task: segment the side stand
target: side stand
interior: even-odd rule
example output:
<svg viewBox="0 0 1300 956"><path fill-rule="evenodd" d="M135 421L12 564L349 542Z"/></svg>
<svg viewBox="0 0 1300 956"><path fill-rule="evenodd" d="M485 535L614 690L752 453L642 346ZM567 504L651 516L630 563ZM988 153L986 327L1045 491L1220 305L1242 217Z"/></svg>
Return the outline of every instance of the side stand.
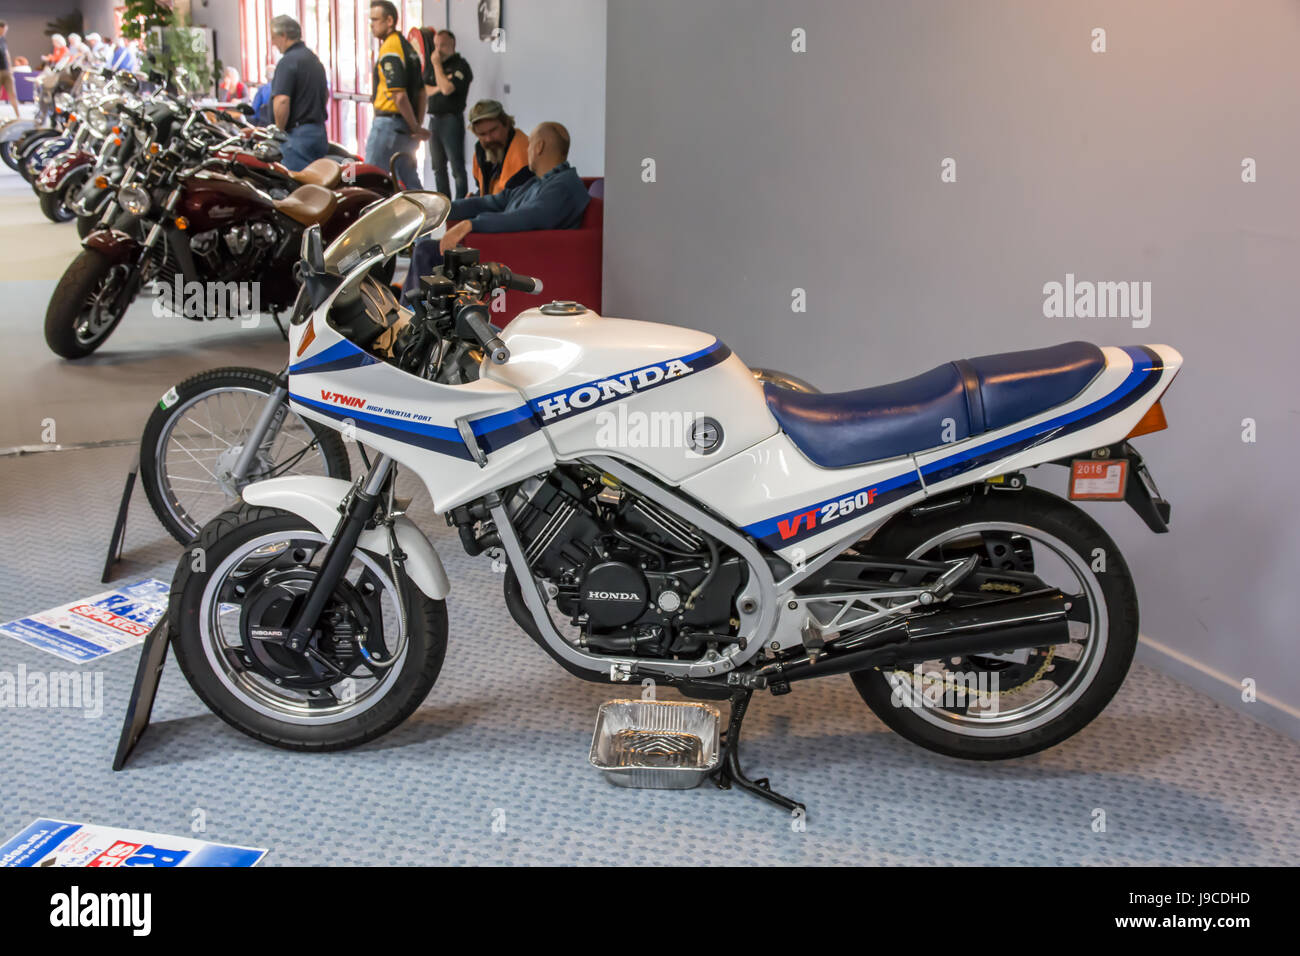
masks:
<svg viewBox="0 0 1300 956"><path fill-rule="evenodd" d="M714 773L714 780L717 788L727 790L733 785L768 800L789 811L807 811L803 804L772 790L767 778L752 780L745 774L740 765L739 750L741 728L753 691L747 689L733 694L731 698L731 711L728 726L722 737L723 755L719 767Z"/></svg>

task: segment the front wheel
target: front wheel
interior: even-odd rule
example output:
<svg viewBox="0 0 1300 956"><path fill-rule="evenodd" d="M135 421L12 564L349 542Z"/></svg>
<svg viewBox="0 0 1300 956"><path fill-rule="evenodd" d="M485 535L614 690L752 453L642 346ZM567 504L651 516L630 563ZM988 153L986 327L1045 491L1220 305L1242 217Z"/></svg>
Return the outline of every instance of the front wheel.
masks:
<svg viewBox="0 0 1300 956"><path fill-rule="evenodd" d="M446 650L447 618L445 603L424 596L399 568L394 578L387 556L357 550L318 619L305 652L292 652L277 634L292 621L320 567L326 539L303 519L284 511L241 504L212 520L182 557L172 582L169 610L175 656L193 690L213 712L242 733L276 746L296 750L327 751L353 747L382 735L402 722L419 706L436 681Z"/></svg>
<svg viewBox="0 0 1300 956"><path fill-rule="evenodd" d="M140 479L152 509L169 533L181 543L188 543L208 521L237 501L244 486L252 482L288 474L323 475L350 481L351 473L346 447L338 433L321 424L306 420L290 409L281 390L279 406L260 434L253 434L280 382L274 374L254 368L221 368L194 375L168 391L156 405L144 429L140 446ZM237 479L236 467L251 441L258 446L250 465Z"/></svg>
<svg viewBox="0 0 1300 956"><path fill-rule="evenodd" d="M937 659L905 668L874 668L851 675L860 695L887 726L915 743L948 756L987 760L1020 757L1054 746L1078 732L1100 713L1119 688L1129 668L1139 636L1137 593L1124 559L1105 531L1083 511L1064 499L1031 488L977 494L968 505L915 518L902 514L859 548L874 555L947 562L979 554L981 565L995 572L980 585L987 597L1007 597L1023 591L1026 573L1067 595L1069 642L1006 654ZM1010 572L999 582L996 571Z"/></svg>
<svg viewBox="0 0 1300 956"><path fill-rule="evenodd" d="M68 267L55 289L47 309L44 331L47 344L56 354L69 359L82 358L92 353L106 340L123 316L133 297L133 279L131 263L114 263L96 249L84 249Z"/></svg>
<svg viewBox="0 0 1300 956"><path fill-rule="evenodd" d="M75 217L75 213L68 207L67 202L81 187L89 174L89 170L85 169L70 175L60 189L50 192L41 191L40 196L40 207L44 215L53 222L60 223L69 221Z"/></svg>

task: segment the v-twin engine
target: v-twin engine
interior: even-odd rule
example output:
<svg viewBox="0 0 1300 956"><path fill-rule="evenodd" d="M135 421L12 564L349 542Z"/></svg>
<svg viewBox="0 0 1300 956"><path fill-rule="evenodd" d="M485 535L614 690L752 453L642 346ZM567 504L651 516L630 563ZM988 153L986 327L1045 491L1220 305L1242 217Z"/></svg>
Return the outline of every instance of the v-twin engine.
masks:
<svg viewBox="0 0 1300 956"><path fill-rule="evenodd" d="M529 567L543 582L556 607L580 633L578 644L591 651L665 658L690 656L738 642L735 598L744 585L747 571L740 556L722 552L716 542L694 526L592 468L570 468L524 483L511 503L512 521L522 541Z"/></svg>

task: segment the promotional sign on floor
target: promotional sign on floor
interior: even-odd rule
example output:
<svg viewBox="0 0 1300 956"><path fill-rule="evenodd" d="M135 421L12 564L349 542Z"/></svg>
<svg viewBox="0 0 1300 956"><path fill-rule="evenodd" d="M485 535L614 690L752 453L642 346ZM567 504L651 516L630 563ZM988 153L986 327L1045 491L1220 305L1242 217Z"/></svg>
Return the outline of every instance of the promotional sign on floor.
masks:
<svg viewBox="0 0 1300 956"><path fill-rule="evenodd" d="M269 850L218 844L180 837L119 828L39 818L22 831L0 845L0 867L106 867L129 866L172 867L250 867L256 865Z"/></svg>
<svg viewBox="0 0 1300 956"><path fill-rule="evenodd" d="M141 643L166 609L170 585L157 579L148 579L0 625L0 633L74 663L84 663Z"/></svg>

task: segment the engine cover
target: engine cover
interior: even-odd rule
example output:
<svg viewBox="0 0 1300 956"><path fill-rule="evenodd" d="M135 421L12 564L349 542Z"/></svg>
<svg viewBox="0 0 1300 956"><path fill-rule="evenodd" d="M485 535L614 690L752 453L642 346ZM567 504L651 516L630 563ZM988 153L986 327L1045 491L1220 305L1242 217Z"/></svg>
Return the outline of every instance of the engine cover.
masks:
<svg viewBox="0 0 1300 956"><path fill-rule="evenodd" d="M593 565L580 582L581 603L586 611L591 626L601 630L629 625L638 619L648 606L649 589L645 576L634 566L618 560L608 560Z"/></svg>

